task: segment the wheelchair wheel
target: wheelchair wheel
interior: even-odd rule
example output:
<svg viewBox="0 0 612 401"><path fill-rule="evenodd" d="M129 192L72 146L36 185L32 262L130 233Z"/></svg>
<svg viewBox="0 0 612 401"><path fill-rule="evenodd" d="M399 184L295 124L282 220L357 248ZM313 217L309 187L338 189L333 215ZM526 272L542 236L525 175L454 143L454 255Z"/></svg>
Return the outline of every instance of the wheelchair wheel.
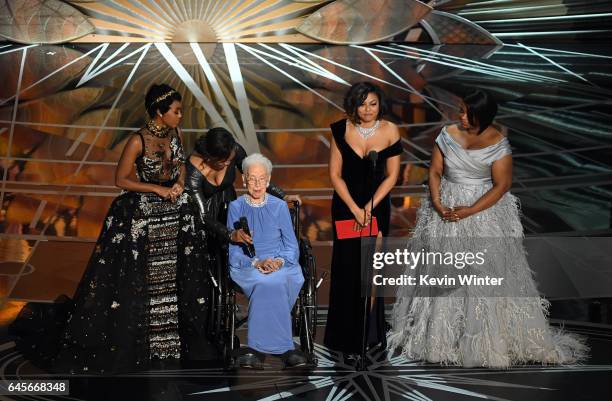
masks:
<svg viewBox="0 0 612 401"><path fill-rule="evenodd" d="M233 339L233 343L231 347L229 341L222 343L222 356L224 364L226 369L230 369L234 368L237 353L240 348L240 341L238 337L234 335Z"/></svg>
<svg viewBox="0 0 612 401"><path fill-rule="evenodd" d="M293 324L294 332L299 334L301 350L305 353L310 363L316 364L316 360L314 350L314 340L316 333L317 318L316 273L316 265L315 260L310 243L307 239L301 239L299 244L300 250L300 263L305 281L300 293L293 316Z"/></svg>

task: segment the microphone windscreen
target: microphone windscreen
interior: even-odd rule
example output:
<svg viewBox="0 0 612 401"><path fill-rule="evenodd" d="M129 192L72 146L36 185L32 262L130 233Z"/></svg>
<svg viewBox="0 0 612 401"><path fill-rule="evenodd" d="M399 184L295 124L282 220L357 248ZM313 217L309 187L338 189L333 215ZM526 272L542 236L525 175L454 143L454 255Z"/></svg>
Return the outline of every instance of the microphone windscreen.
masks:
<svg viewBox="0 0 612 401"><path fill-rule="evenodd" d="M250 235L250 231L248 226L248 222L245 216L243 216L239 218L239 223L240 227L243 231L249 235Z"/></svg>
<svg viewBox="0 0 612 401"><path fill-rule="evenodd" d="M378 154L377 151L373 150L368 153L368 157L372 162L376 162L378 158Z"/></svg>

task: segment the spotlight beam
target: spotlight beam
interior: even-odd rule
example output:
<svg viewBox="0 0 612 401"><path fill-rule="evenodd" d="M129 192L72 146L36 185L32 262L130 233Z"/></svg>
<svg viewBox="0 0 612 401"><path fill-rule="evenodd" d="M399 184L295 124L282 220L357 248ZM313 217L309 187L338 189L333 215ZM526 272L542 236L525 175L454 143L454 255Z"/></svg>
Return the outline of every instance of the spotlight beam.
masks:
<svg viewBox="0 0 612 401"><path fill-rule="evenodd" d="M267 53L261 51L239 43L238 46L260 60L275 70L279 72L299 85L308 90L317 96L333 106L339 110L344 112L343 108L335 103L333 101L322 95L305 84L298 79L294 77L290 74L271 63L257 53L262 53L267 55Z"/></svg>

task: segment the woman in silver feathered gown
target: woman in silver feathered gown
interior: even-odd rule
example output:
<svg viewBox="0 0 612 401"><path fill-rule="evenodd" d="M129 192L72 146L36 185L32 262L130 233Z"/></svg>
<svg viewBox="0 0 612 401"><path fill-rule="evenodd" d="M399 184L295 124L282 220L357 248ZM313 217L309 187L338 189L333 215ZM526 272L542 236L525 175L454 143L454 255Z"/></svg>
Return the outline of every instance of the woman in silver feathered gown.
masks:
<svg viewBox="0 0 612 401"><path fill-rule="evenodd" d="M511 149L508 140L498 131L490 125L498 108L494 101L486 92L478 91L464 98L460 124L444 127L436 139L429 174L430 197L424 199L418 212L415 231L408 247L413 250L452 250L477 251L473 248L487 243L499 252L489 252L489 257L480 274L503 275L506 279L503 296L482 291L472 286L439 286L437 296L432 296L432 288L405 286L399 288L393 310L392 329L389 341L391 349L399 348L407 359L470 367L479 366L502 368L529 362L548 364L572 364L587 358L588 349L581 337L564 332L549 325L546 318L549 303L538 295L537 288L522 245L523 229L520 221L518 199L508 192L511 185L512 167ZM435 276L443 275L432 266L424 266L420 271Z"/></svg>

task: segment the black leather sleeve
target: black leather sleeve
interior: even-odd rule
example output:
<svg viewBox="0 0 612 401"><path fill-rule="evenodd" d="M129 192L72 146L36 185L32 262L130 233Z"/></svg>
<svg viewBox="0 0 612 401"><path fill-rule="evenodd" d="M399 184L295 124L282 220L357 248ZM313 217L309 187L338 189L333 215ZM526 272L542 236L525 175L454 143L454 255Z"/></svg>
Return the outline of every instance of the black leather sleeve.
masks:
<svg viewBox="0 0 612 401"><path fill-rule="evenodd" d="M186 185L189 189L198 209L197 211L207 230L220 241L225 242L229 242L229 236L231 232L226 226L214 219L208 218L209 215L208 210L208 200L204 196L202 186L204 177L192 166L188 165L186 177Z"/></svg>

